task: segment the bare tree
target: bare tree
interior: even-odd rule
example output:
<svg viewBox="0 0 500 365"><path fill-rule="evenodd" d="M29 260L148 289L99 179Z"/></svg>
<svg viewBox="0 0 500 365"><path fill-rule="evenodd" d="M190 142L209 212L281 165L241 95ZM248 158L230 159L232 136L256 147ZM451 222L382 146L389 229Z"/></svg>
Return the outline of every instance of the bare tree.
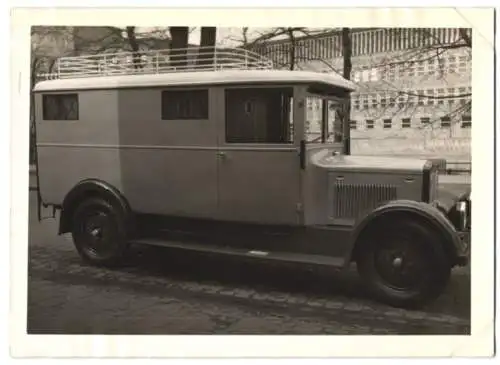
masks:
<svg viewBox="0 0 500 365"><path fill-rule="evenodd" d="M352 44L351 33L350 28L342 28L342 45L343 67L343 77L348 80L351 78L352 64ZM347 100L342 106L342 114L340 119L342 123L342 133L344 145L344 150L345 154L350 155L350 128L351 104L350 95L348 92L347 96Z"/></svg>
<svg viewBox="0 0 500 365"><path fill-rule="evenodd" d="M231 40L239 42L243 48L249 49L261 54L273 60L275 68L285 68L290 70L301 69L311 63L311 61L316 61L321 64L324 68L342 75L349 79L350 77L352 66L351 58L352 54L352 46L349 27L344 29L345 51L343 54L344 64L338 70L333 66L329 60L323 59L317 55L312 58L307 49L307 45L301 41L304 37L309 38L320 36L326 32L332 32L332 29L326 29L322 28L314 29L303 27L282 27L269 29L267 32L260 32L257 37L250 41L248 37L248 28L243 28L241 38L232 38ZM350 150L349 136L350 130L350 104L348 100L337 113L333 131L327 131L327 123L322 123L322 136L330 135L334 134L334 139L339 142L345 140L345 149L348 154ZM270 41L282 42L279 50L269 52L267 46ZM328 102L323 100L322 109L325 114L323 117L327 119L328 111ZM306 120L306 131L311 130L310 122ZM316 53L323 53L318 51L320 47L316 47Z"/></svg>
<svg viewBox="0 0 500 365"><path fill-rule="evenodd" d="M387 70L398 68L406 72L416 65L421 65L425 63L438 65L435 73L426 75L428 79L435 78L442 81L443 86L448 83L447 79L450 69L446 69L444 59L450 50L463 49L470 59L472 44L470 34L470 29L459 28L457 39L446 44L434 34L433 29L418 29L421 47L408 50L397 56L392 55L373 62L369 67L383 73L387 73ZM455 108L451 108L445 116L435 118L419 128L433 128L435 124L440 123L442 118L451 118L452 122L459 122L459 116L470 112L472 91L465 91L454 94L432 94L419 92L419 84L426 81L425 77L415 78L414 84L406 84L404 88L400 85L390 82L385 76L382 81L378 82L369 89L365 88L365 92L375 92L388 94L390 100L398 99L404 101L398 103L390 102L379 107L379 115L385 115L391 111L394 115L404 114L412 116L422 106L430 103L435 104L458 99L468 101ZM398 107L394 110L395 103Z"/></svg>
<svg viewBox="0 0 500 365"><path fill-rule="evenodd" d="M290 42L290 49L289 64L290 70L294 70L295 66L296 46L296 41L293 28L287 28L287 31Z"/></svg>
<svg viewBox="0 0 500 365"><path fill-rule="evenodd" d="M273 60L275 68L285 68L293 71L299 67L299 63L306 60L302 55L302 47L298 45L299 38L305 36L314 36L326 31L326 29L322 28L313 29L304 27L283 27L271 28L264 32L256 32L256 36L250 41L248 27L243 27L241 37L229 37L228 39L239 44L242 48L254 51L263 55ZM267 50L268 42L273 41L283 42L284 51L276 52L270 52Z"/></svg>
<svg viewBox="0 0 500 365"><path fill-rule="evenodd" d="M30 159L30 163L34 163L36 150L35 118L34 111L34 95L32 91L39 78L40 73L51 74L59 54L67 52L66 50L69 48L70 31L67 27L47 26L35 26L31 28L31 49L30 72Z"/></svg>

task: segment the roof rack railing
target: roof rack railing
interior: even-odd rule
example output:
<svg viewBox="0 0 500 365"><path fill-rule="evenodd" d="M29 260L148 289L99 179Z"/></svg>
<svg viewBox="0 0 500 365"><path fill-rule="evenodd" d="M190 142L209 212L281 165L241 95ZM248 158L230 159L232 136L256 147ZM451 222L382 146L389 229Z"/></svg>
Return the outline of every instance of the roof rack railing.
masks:
<svg viewBox="0 0 500 365"><path fill-rule="evenodd" d="M169 49L149 51L110 53L103 53L96 55L91 55L64 57L58 59L56 65L56 73L49 78L70 78L142 74L154 74L201 71L215 71L228 69L249 70L261 69L259 70L273 69L273 62L259 54L251 51L239 48L205 47L193 47L181 49Z"/></svg>

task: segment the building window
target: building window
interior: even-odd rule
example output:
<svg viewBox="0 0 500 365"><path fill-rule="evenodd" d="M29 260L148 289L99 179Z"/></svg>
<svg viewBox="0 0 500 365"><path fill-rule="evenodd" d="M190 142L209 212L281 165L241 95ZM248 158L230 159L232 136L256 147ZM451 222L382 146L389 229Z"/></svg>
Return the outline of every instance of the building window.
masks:
<svg viewBox="0 0 500 365"><path fill-rule="evenodd" d="M422 117L421 119L421 123L422 125L426 125L430 124L430 118L426 117Z"/></svg>
<svg viewBox="0 0 500 365"><path fill-rule="evenodd" d="M384 119L383 122L383 128L386 129L390 129L392 126L392 120L390 119Z"/></svg>
<svg viewBox="0 0 500 365"><path fill-rule="evenodd" d="M369 129L373 129L374 127L374 120L366 120L366 128Z"/></svg>
<svg viewBox="0 0 500 365"><path fill-rule="evenodd" d="M208 119L208 90L204 89L202 90L170 90L162 92L162 120L199 120Z"/></svg>
<svg viewBox="0 0 500 365"><path fill-rule="evenodd" d="M441 127L443 128L447 128L451 127L451 118L448 116L443 116L445 117L441 117Z"/></svg>
<svg viewBox="0 0 500 365"><path fill-rule="evenodd" d="M79 111L78 94L48 94L43 96L43 120L79 120Z"/></svg>
<svg viewBox="0 0 500 365"><path fill-rule="evenodd" d="M226 121L226 141L229 143L293 143L293 121L291 117L293 102L293 88L245 88L243 89L226 89L225 93Z"/></svg>
<svg viewBox="0 0 500 365"><path fill-rule="evenodd" d="M462 118L461 128L471 128L471 115L463 115Z"/></svg>
<svg viewBox="0 0 500 365"><path fill-rule="evenodd" d="M402 128L411 128L411 119L409 118L403 118L402 121Z"/></svg>
<svg viewBox="0 0 500 365"><path fill-rule="evenodd" d="M357 129L357 121L355 120L351 120L350 123L350 129L355 129L353 130Z"/></svg>

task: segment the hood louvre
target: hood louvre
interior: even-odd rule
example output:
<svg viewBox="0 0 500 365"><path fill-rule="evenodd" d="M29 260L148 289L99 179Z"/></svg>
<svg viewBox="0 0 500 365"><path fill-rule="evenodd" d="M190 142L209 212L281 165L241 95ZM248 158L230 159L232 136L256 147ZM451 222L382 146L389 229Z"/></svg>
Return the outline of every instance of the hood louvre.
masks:
<svg viewBox="0 0 500 365"><path fill-rule="evenodd" d="M397 187L393 185L383 184L347 184L341 181L336 181L333 187L333 220L337 223L352 223L360 216L365 213L370 211L387 202L397 199Z"/></svg>

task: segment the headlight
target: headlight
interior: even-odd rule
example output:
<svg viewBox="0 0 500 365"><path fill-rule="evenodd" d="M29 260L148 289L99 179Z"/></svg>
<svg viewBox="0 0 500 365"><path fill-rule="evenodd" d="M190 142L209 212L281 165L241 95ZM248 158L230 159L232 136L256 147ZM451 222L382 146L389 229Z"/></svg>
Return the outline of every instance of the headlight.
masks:
<svg viewBox="0 0 500 365"><path fill-rule="evenodd" d="M469 219L468 205L466 201L460 201L456 203L456 210L458 213L459 217L459 221L457 222L460 230L464 231L466 230L469 223L468 221Z"/></svg>

